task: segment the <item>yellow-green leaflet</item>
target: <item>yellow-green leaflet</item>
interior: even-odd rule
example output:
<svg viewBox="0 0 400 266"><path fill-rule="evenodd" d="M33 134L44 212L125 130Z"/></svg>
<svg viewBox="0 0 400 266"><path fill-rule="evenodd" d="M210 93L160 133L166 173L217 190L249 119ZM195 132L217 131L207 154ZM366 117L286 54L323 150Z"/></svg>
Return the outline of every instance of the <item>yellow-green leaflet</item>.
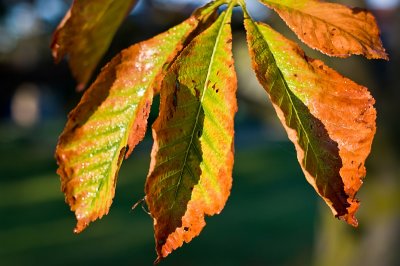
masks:
<svg viewBox="0 0 400 266"><path fill-rule="evenodd" d="M229 195L232 181L233 153L234 115L237 108L235 95L237 83L236 76L233 65L231 46L232 38L230 26L230 20L233 5L231 4L226 12L222 13L216 22L203 32L198 35L182 52L167 73L162 85L161 92L160 114L153 126L154 143L150 170L146 183L146 200L151 214L154 219L156 246L158 261L183 244L199 234L205 224L204 216L218 213L222 210Z"/></svg>

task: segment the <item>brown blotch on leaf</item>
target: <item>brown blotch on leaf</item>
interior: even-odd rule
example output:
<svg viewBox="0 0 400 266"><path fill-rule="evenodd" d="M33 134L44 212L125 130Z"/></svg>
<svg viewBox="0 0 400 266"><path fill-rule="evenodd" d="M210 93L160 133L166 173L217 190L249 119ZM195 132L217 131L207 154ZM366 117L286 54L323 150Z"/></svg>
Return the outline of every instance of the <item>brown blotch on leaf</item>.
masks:
<svg viewBox="0 0 400 266"><path fill-rule="evenodd" d="M200 94L200 90L196 87L194 87L195 92L197 100L198 98L199 100L201 95Z"/></svg>

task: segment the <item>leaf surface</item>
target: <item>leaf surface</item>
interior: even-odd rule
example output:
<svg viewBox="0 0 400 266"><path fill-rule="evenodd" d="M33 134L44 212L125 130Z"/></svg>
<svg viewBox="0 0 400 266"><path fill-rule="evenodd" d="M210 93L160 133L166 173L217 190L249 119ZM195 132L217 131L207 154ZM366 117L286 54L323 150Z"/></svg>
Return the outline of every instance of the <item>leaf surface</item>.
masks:
<svg viewBox="0 0 400 266"><path fill-rule="evenodd" d="M276 11L279 15L304 43L311 47L331 56L343 57L347 57L353 54L363 55L370 59L388 59L379 37L379 29L373 15L368 11L358 8L350 8L340 4L334 3L328 3L317 0L259 0L263 3Z"/></svg>
<svg viewBox="0 0 400 266"><path fill-rule="evenodd" d="M56 155L59 166L58 172L61 177L62 189L65 194L67 202L75 213L78 222L74 232L80 232L91 222L107 214L114 195L117 173L124 156L128 157L138 142L144 137L153 94L158 92L166 68L183 48L184 44L191 34L199 26L199 22L205 17L200 11L179 25L151 39L132 46L119 54L105 67L90 88L86 91L77 107L70 113L67 124L59 140Z"/></svg>
<svg viewBox="0 0 400 266"><path fill-rule="evenodd" d="M149 174L146 183L146 199L150 212L154 219L156 246L158 261L183 244L199 234L205 225L204 216L218 213L222 210L229 195L232 181L233 153L233 137L234 133L233 120L237 108L235 95L237 84L232 55L230 20L233 4L227 11L221 14L216 22L196 37L182 52L169 70L162 84L159 116L153 126L154 143Z"/></svg>
<svg viewBox="0 0 400 266"><path fill-rule="evenodd" d="M66 55L68 55L69 63L73 75L78 82L78 88L83 89L86 84L89 80L98 63L108 48L115 33L123 20L133 7L138 0L99 0L93 1L79 0L75 0L54 34L51 46L55 60L59 61Z"/></svg>
<svg viewBox="0 0 400 266"><path fill-rule="evenodd" d="M249 48L254 68L260 82L268 93L279 117L296 149L298 160L308 181L331 208L334 214L356 227L358 222L354 216L359 204L355 196L361 185L366 172L364 165L365 160L369 153L376 128L375 124L376 112L373 106L374 100L366 88L342 76L319 61L306 57L298 45L290 41L266 25L254 22L247 16L245 23Z"/></svg>

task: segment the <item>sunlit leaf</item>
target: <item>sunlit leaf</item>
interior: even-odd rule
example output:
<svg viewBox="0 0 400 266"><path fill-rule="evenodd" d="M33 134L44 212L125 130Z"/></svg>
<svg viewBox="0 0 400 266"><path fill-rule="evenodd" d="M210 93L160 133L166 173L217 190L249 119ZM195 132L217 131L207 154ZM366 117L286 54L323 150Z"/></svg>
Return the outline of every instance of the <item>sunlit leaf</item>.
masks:
<svg viewBox="0 0 400 266"><path fill-rule="evenodd" d="M358 54L366 56L368 58L375 58L388 59L379 37L379 31L374 16L368 11L358 8L350 8L340 4L334 3L328 3L317 0L259 0L263 3L276 11L279 15L297 35L301 40L311 47L331 56L347 57L353 54Z"/></svg>
<svg viewBox="0 0 400 266"><path fill-rule="evenodd" d="M212 215L220 212L223 208L230 192L232 178L233 156L233 119L237 108L235 94L237 85L231 49L231 37L230 21L232 5L228 10L220 15L217 21L206 30L200 34L185 48L171 67L162 84L161 93L160 114L153 126L153 135L155 142L153 147L150 171L146 183L146 200L154 220L156 245L159 260L186 242L197 236L205 225L204 215Z"/></svg>
<svg viewBox="0 0 400 266"><path fill-rule="evenodd" d="M375 122L376 112L373 106L374 100L367 89L342 76L319 61L306 57L298 45L290 41L266 25L254 22L247 17L245 21L248 43L255 71L260 82L269 94L275 109L291 140L295 145L299 162L308 181L331 208L335 215L355 226L357 222L354 216L359 204L355 196L361 185L366 172L364 166L365 160L369 153L375 130Z"/></svg>
<svg viewBox="0 0 400 266"><path fill-rule="evenodd" d="M80 0L75 0L70 9L54 33L51 47L56 61L60 61L65 55L68 55L69 64L73 75L78 82L78 87L83 88L89 80L98 63L108 48L117 29L138 0L98 0L94 1Z"/></svg>
<svg viewBox="0 0 400 266"><path fill-rule="evenodd" d="M75 231L80 232L91 222L107 214L114 195L117 173L124 156L128 156L136 145L144 136L146 130L147 120L154 93L159 91L160 84L167 65L174 59L190 35L198 26L200 21L206 18L201 9L186 21L164 33L151 39L132 46L118 54L102 71L92 86L86 91L77 107L70 113L67 124L60 138L56 151L56 155L59 166L58 172L61 176L62 188L66 196L66 200L75 214L78 221Z"/></svg>

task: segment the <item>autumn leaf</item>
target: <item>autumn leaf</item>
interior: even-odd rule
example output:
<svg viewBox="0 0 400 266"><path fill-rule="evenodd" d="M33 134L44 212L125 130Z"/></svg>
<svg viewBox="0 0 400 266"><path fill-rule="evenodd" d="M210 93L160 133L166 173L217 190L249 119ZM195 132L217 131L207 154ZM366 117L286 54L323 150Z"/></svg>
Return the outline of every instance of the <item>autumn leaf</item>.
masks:
<svg viewBox="0 0 400 266"><path fill-rule="evenodd" d="M69 64L73 75L78 82L78 88L83 89L87 83L100 60L108 48L117 29L138 0L99 0L93 1L75 0L54 34L51 46L55 60L58 62L66 55L68 55Z"/></svg>
<svg viewBox="0 0 400 266"><path fill-rule="evenodd" d="M334 3L328 3L317 0L259 0L263 3L276 11L279 15L304 43L311 47L331 56L343 57L347 57L353 54L363 55L371 59L388 59L379 37L379 29L373 15L368 11L358 8L350 8L340 4Z"/></svg>
<svg viewBox="0 0 400 266"><path fill-rule="evenodd" d="M93 85L86 91L77 107L70 113L67 124L58 142L56 156L59 167L58 172L61 177L62 189L71 208L75 213L78 222L74 232L80 232L91 222L107 214L113 199L118 171L124 156L128 157L137 143L141 141L145 134L148 116L154 93L158 92L167 65L171 63L195 30L206 23L216 5L197 10L194 15L179 25L151 39L132 46L118 54L109 64L105 66Z"/></svg>
<svg viewBox="0 0 400 266"><path fill-rule="evenodd" d="M159 116L153 126L153 137L155 142L152 151L150 171L146 183L146 199L150 212L154 219L156 246L158 261L183 244L199 234L205 225L204 216L216 214L222 210L229 195L232 181L233 153L234 115L237 109L235 93L237 84L233 63L231 44L232 39L230 25L233 3L231 3L227 11L221 14L216 22L195 38L182 52L169 70L162 84L160 110Z"/></svg>
<svg viewBox="0 0 400 266"><path fill-rule="evenodd" d="M298 159L307 180L331 208L334 214L356 227L358 222L354 216L359 204L355 196L361 185L366 172L364 166L365 160L369 153L375 131L375 122L376 112L373 106L374 100L366 88L342 76L328 67L321 61L308 58L298 46L264 24L253 22L246 14L245 23L249 48L254 68L260 82L268 93L271 99L278 116L285 128L291 141L295 144Z"/></svg>

